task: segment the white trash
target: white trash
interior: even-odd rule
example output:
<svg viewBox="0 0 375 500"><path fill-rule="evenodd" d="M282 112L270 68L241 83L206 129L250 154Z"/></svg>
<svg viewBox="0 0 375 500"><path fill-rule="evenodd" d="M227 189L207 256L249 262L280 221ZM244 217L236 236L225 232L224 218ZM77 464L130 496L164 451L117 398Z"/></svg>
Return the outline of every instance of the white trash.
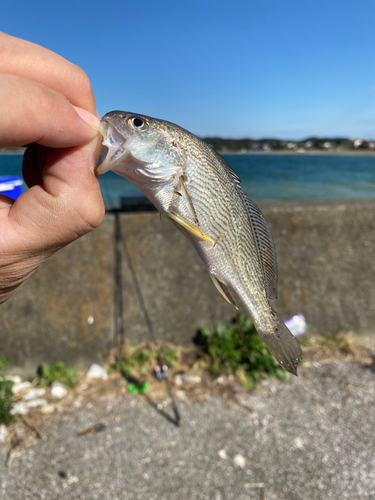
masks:
<svg viewBox="0 0 375 500"><path fill-rule="evenodd" d="M45 406L48 405L48 401L44 399L34 399L29 401L28 400L25 404L28 408L32 408Z"/></svg>
<svg viewBox="0 0 375 500"><path fill-rule="evenodd" d="M15 403L10 413L13 415L24 415L28 413L29 411L29 409L25 402L19 402L17 403Z"/></svg>
<svg viewBox="0 0 375 500"><path fill-rule="evenodd" d="M68 391L67 387L65 385L58 382L53 382L51 386L51 394L53 397L61 399L62 398L67 395Z"/></svg>
<svg viewBox="0 0 375 500"><path fill-rule="evenodd" d="M30 382L26 381L15 384L12 389L12 390L15 395L17 395L22 392L30 388L32 385Z"/></svg>
<svg viewBox="0 0 375 500"><path fill-rule="evenodd" d="M108 375L106 370L99 365L97 364L92 364L89 369L86 375L86 379L93 378L99 378L104 380L108 380Z"/></svg>
<svg viewBox="0 0 375 500"><path fill-rule="evenodd" d="M23 401L28 401L35 400L45 395L46 391L46 389L44 388L33 388L23 397Z"/></svg>
<svg viewBox="0 0 375 500"><path fill-rule="evenodd" d="M20 384L22 381L21 377L17 375L13 376L10 375L5 377L5 380L10 381L11 381L15 384Z"/></svg>
<svg viewBox="0 0 375 500"><path fill-rule="evenodd" d="M201 383L201 377L199 376L183 373L181 374L176 374L175 377L175 381L176 385L180 386L184 383L182 382L191 383Z"/></svg>

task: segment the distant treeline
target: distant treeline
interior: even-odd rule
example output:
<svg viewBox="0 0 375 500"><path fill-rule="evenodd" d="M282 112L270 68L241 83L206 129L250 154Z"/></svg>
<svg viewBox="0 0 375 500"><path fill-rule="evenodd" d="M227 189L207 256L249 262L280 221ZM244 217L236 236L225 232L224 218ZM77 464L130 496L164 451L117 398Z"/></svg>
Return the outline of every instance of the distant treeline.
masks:
<svg viewBox="0 0 375 500"><path fill-rule="evenodd" d="M355 150L362 149L375 150L375 141L370 141L359 139L335 138L320 138L312 137L299 141L288 141L270 138L266 138L258 140L254 140L249 138L239 139L226 139L215 137L207 137L203 139L215 149L222 152L239 152L254 151L258 150L262 151L283 150L296 151L301 150L305 151L310 150L323 150L334 151Z"/></svg>
<svg viewBox="0 0 375 500"><path fill-rule="evenodd" d="M23 147L2 147L4 148L0 148L0 154L23 154L23 153L25 150L25 148Z"/></svg>

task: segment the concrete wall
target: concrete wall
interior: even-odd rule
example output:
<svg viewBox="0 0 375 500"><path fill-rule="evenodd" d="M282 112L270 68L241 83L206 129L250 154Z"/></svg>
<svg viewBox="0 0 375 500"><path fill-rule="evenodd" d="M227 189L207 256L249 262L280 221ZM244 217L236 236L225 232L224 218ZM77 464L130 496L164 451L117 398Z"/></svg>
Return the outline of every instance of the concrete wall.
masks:
<svg viewBox="0 0 375 500"><path fill-rule="evenodd" d="M145 317L136 289L138 282L156 337L180 344L189 344L199 327L212 327L220 320L229 321L237 313L217 292L194 250L178 230L168 221L152 213L119 214L120 228L127 249L118 243L116 256L115 214L107 214L103 223L97 230L61 251L46 262L11 300L1 306L0 355L8 356L13 367L26 373L33 372L39 363L62 360L71 365L87 366L92 361L103 362L106 352L113 346L126 339L137 342L148 339ZM372 333L375 320L375 200L347 200L349 201L287 202L259 204L269 223L275 240L279 266L279 297L274 306L284 319L299 312L305 314L311 332L334 332L341 329L352 329L360 333ZM121 266L115 266L121 259Z"/></svg>

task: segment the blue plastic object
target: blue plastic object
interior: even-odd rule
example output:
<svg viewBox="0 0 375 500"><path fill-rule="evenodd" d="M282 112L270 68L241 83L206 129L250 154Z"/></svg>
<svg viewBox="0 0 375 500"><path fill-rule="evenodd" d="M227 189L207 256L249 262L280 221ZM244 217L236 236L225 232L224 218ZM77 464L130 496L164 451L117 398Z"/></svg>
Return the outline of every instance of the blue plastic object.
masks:
<svg viewBox="0 0 375 500"><path fill-rule="evenodd" d="M23 180L18 176L0 176L0 193L8 196L14 199L18 198L22 194L23 190Z"/></svg>

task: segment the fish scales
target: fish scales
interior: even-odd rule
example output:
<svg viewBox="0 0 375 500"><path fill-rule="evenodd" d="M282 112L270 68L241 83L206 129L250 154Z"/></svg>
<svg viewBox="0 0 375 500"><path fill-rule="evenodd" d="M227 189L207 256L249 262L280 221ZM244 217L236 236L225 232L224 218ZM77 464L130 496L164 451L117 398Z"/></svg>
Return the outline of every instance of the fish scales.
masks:
<svg viewBox="0 0 375 500"><path fill-rule="evenodd" d="M241 273L249 287L251 282L253 288L256 282L263 291L260 265L256 256L256 249L247 214L242 205L237 203L237 192L233 182L220 163L215 163L206 155L200 155L198 149L194 148L188 156L187 167L188 186L190 177L192 197L198 202L194 203L198 219L204 232L211 234L222 234L217 246L222 247L227 259L231 259L233 267ZM201 183L201 171L212 172L207 182ZM207 198L211 202L207 204ZM238 225L238 218L241 219Z"/></svg>
<svg viewBox="0 0 375 500"><path fill-rule="evenodd" d="M277 271L276 254L271 234L262 214L253 202L244 195L240 186L240 179L226 161L207 144L192 134L172 123L133 113L115 111L106 114L102 120L104 133L103 150L103 162L99 168L99 173L111 170L125 177L138 186L162 214L169 218L181 230L194 246L205 264L216 287L227 300L238 308L242 306L251 317L257 330L275 357L285 369L295 374L302 354L299 344L270 305L269 300L276 298Z"/></svg>

